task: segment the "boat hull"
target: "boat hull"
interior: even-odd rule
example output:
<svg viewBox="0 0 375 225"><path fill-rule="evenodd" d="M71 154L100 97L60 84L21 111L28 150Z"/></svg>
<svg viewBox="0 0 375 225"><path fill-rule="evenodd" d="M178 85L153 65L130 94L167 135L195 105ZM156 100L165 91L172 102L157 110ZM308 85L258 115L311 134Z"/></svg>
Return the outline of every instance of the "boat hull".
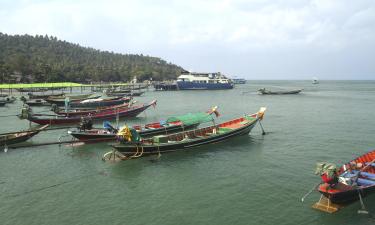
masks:
<svg viewBox="0 0 375 225"><path fill-rule="evenodd" d="M10 146L8 145L16 144L27 141L29 139L36 135L42 130L46 128L48 126L44 126L36 130L31 130L22 132L15 135L14 134L8 135L0 136L0 146L6 146L4 145Z"/></svg>
<svg viewBox="0 0 375 225"><path fill-rule="evenodd" d="M363 198L364 197L370 194L375 192L375 149L341 166L338 172L340 178L338 183L331 187L328 183L324 183L318 186L318 191L326 197L333 203L341 204L345 203L349 203L355 201L359 199L359 192ZM350 185L340 181L340 179L349 179L351 182L348 183L354 183L357 185ZM353 165L358 168L353 170ZM362 165L358 167L357 165Z"/></svg>
<svg viewBox="0 0 375 225"><path fill-rule="evenodd" d="M72 108L88 108L105 107L118 105L122 104L127 103L132 99L130 98L120 98L122 99L108 100L98 101L82 103L79 101L74 101L69 103L69 107ZM58 101L51 101L47 99L46 101L52 104L56 104L58 106L64 106L65 104L64 102Z"/></svg>
<svg viewBox="0 0 375 225"><path fill-rule="evenodd" d="M182 81L178 81L177 84L179 90L212 90L229 89L233 89L233 87L234 87L232 83L199 83Z"/></svg>
<svg viewBox="0 0 375 225"><path fill-rule="evenodd" d="M293 94L298 94L303 90L299 90L285 91L273 91L263 90L259 90L259 93L263 95L278 95Z"/></svg>
<svg viewBox="0 0 375 225"><path fill-rule="evenodd" d="M118 116L120 118L136 117L138 115L144 111L152 105L154 103L151 103L146 105L129 108L122 110L102 113L94 114L89 117L94 121L109 120L114 119ZM59 116L48 118L40 118L30 115L27 119L32 122L42 125L48 124L52 125L71 124L79 124L81 121L81 116L71 117L57 117Z"/></svg>
<svg viewBox="0 0 375 225"><path fill-rule="evenodd" d="M334 194L328 193L324 191L318 191L322 194L329 199L333 203L340 204L344 204L353 202L359 200L359 194L357 189L353 189L343 192L339 192ZM366 196L375 192L375 185L365 188L361 188L360 191L362 198Z"/></svg>
<svg viewBox="0 0 375 225"><path fill-rule="evenodd" d="M204 145L215 143L223 141L239 136L249 134L252 129L257 123L258 119L256 119L246 126L223 134L218 134L208 137L192 139L192 140L183 141L176 143L164 143L156 145L143 145L145 144L137 145L132 144L124 145L113 145L112 147L118 151L125 155L130 155L140 151L141 148L144 155L163 153L187 149L199 146ZM205 129L204 127L200 129ZM191 131L194 132L194 130Z"/></svg>

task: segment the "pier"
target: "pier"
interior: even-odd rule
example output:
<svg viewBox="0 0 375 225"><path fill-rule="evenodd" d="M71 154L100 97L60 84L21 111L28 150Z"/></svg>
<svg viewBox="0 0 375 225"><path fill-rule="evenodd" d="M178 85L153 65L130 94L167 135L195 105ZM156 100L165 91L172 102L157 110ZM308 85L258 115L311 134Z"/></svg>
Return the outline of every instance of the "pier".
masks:
<svg viewBox="0 0 375 225"><path fill-rule="evenodd" d="M148 89L150 84L140 83L100 83L84 84L68 82L64 82L62 83L42 83L20 84L0 84L0 94L6 93L11 94L15 92L38 92L53 91L51 92L57 91L68 90L69 92L73 92L73 90L79 90L83 93L85 90L89 90L92 92L103 91L104 89L121 87L119 88L123 89L128 90L133 90Z"/></svg>

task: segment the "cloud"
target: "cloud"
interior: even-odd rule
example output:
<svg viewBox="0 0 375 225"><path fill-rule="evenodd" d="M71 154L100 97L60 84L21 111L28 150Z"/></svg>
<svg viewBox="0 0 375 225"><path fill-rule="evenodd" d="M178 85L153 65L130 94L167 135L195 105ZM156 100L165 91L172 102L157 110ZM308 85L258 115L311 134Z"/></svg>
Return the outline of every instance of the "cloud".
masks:
<svg viewBox="0 0 375 225"><path fill-rule="evenodd" d="M224 55L253 58L257 54L268 52L270 57L278 58L287 51L290 58L301 59L300 54L308 54L312 57L326 55L344 54L355 49L363 49L362 54L368 56L374 48L373 40L375 33L375 3L370 0L273 0L220 0L192 1L164 0L123 1L117 0L99 1L77 0L57 1L38 0L40 1L1 1L0 6L0 31L13 34L46 34L53 35L65 40L104 50L126 53L140 53L164 57L171 61L186 67L205 68L204 63L209 68L218 61L225 61ZM247 66L241 65L234 60L231 65L220 65L220 69L237 73L252 69ZM293 65L288 63L289 67L284 70L293 74ZM305 62L300 62L306 65L306 71L312 68ZM373 72L370 65L366 73ZM269 68L267 73L273 73ZM337 70L331 67L331 71Z"/></svg>

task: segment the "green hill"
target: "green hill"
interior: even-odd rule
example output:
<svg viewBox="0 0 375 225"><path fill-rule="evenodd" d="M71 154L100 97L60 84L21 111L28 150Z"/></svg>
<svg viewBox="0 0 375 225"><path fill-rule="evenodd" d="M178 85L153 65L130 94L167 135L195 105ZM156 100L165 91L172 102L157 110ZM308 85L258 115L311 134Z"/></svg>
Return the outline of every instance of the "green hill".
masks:
<svg viewBox="0 0 375 225"><path fill-rule="evenodd" d="M55 37L51 37L38 35L34 36L26 35L9 35L0 33L0 79L1 83L11 82L13 74L18 74L18 78L23 82L85 82L94 82L103 81L107 82L124 81L130 81L135 75L139 81L152 79L159 80L175 79L181 72L183 68L165 61L160 58L140 55L124 54L120 54L106 51L102 51L59 40Z"/></svg>

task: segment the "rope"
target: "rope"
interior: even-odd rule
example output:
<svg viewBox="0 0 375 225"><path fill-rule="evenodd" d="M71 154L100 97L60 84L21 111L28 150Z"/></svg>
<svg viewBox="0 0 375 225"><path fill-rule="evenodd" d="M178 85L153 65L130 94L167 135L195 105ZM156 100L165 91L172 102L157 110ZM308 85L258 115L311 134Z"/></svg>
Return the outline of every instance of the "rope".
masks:
<svg viewBox="0 0 375 225"><path fill-rule="evenodd" d="M138 152L138 144L137 146L137 150L136 154L135 154L130 158L138 158L142 156L144 151L144 147L142 145L141 150L141 151L138 155L139 150Z"/></svg>
<svg viewBox="0 0 375 225"><path fill-rule="evenodd" d="M17 114L13 115L4 115L0 116L1 117L8 117L15 116L19 116L21 114Z"/></svg>

